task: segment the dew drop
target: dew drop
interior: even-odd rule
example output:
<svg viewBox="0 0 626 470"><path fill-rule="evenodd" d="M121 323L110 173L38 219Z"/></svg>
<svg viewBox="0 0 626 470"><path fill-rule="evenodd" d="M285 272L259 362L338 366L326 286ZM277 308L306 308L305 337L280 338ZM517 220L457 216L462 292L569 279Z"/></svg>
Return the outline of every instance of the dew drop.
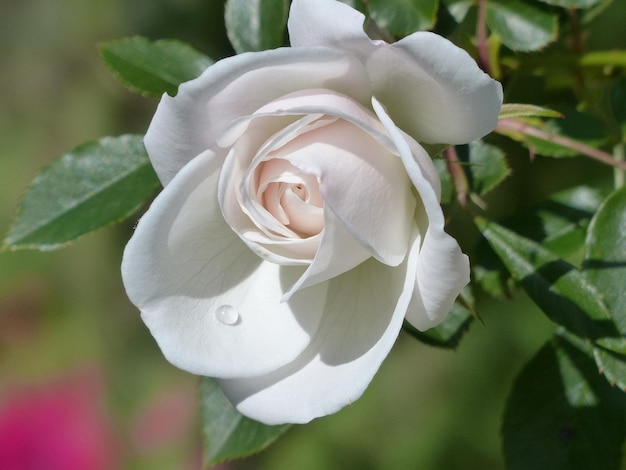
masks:
<svg viewBox="0 0 626 470"><path fill-rule="evenodd" d="M239 319L239 315L236 308L230 305L220 305L215 311L215 316L218 321L224 324L229 325L234 325Z"/></svg>

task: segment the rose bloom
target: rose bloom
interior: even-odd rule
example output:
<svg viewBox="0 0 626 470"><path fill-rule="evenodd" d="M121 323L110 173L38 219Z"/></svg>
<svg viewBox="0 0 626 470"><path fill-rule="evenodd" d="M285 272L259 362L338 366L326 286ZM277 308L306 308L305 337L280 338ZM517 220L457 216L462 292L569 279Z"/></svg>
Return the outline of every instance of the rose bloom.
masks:
<svg viewBox="0 0 626 470"><path fill-rule="evenodd" d="M466 52L433 33L417 32L393 44L368 38L363 29L364 15L335 0L294 0L288 21L291 47L239 55L216 62L196 79L181 85L175 97L164 95L145 137L146 150L164 188L140 221L124 253L122 271L126 290L169 362L192 373L217 378L225 394L242 414L267 424L302 423L336 411L356 400L364 391L397 338L404 319L423 331L444 321L461 289L469 282L469 262L454 239L445 233L438 174L422 144L463 144L482 137L495 127L502 100L501 85L482 72Z"/></svg>

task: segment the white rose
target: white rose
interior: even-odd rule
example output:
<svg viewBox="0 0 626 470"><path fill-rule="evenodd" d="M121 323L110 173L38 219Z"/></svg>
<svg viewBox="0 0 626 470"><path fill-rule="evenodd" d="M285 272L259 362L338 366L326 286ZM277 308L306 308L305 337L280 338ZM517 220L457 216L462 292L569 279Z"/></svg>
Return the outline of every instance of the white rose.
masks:
<svg viewBox="0 0 626 470"><path fill-rule="evenodd" d="M200 78L181 85L177 97L164 95L144 140L150 159L165 188L139 223L124 253L122 269L126 289L169 362L192 373L219 378L222 389L242 414L269 424L303 422L334 412L360 397L398 336L404 318L422 331L444 320L461 288L469 282L469 264L455 240L444 232L444 217L439 203L440 183L430 157L418 142L460 144L479 138L494 129L502 100L501 86L482 72L468 54L434 33L418 32L392 45L368 39L363 30L364 15L335 0L293 0L288 27L293 47L240 55L216 62Z"/></svg>

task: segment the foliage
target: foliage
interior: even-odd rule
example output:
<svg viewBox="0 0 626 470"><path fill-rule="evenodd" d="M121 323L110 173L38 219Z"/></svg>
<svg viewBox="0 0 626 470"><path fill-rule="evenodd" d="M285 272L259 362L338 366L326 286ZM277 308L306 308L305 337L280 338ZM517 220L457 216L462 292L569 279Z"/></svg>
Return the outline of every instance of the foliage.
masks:
<svg viewBox="0 0 626 470"><path fill-rule="evenodd" d="M594 22L601 14L624 6L608 0L409 0L375 1L345 1L367 14L379 35L391 41L417 30L433 30L464 46L505 88L505 102L496 132L480 141L432 153L442 177L444 201L452 229L472 261L474 283L464 291L445 324L422 334L405 325L406 331L421 342L445 348L456 348L464 339L473 320L480 315L480 303L473 298L508 296L522 289L556 326L554 335L525 366L513 385L502 420L503 451L509 468L620 468L626 431L626 323L626 189L624 185L626 133L626 52L615 48L593 49L589 44L600 32ZM27 248L46 250L57 249L92 231L130 217L151 197L158 186L139 135L105 138L76 147L42 170L24 194L13 225L4 241L4 250ZM213 60L183 42L132 37L100 44L101 60L127 88L146 96L175 95L179 84L200 74ZM220 394L212 379L201 379L201 401L207 465L262 450L287 429L268 427L242 417ZM286 0L252 1L226 0L224 26L236 52L254 51L283 46L288 7ZM582 176L573 169L583 166Z"/></svg>
<svg viewBox="0 0 626 470"><path fill-rule="evenodd" d="M144 148L142 136L127 135L118 137L106 137L97 142L86 143L73 149L44 169L29 187L22 200L13 228L6 237L5 246L11 249L28 248L47 250L58 248L94 230L129 217L155 192L159 184Z"/></svg>
<svg viewBox="0 0 626 470"><path fill-rule="evenodd" d="M209 465L225 460L248 455L252 452L260 450L270 444L290 427L289 425L269 426L244 417L234 409L222 392L216 379L203 377L200 384L201 404L200 403L203 422L203 432L205 440L205 451L204 460Z"/></svg>

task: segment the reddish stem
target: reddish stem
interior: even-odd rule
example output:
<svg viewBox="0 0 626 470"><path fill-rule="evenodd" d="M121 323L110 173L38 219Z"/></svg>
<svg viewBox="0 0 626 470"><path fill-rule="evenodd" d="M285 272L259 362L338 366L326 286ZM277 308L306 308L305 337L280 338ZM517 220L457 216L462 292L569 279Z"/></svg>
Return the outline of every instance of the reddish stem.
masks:
<svg viewBox="0 0 626 470"><path fill-rule="evenodd" d="M484 72L491 75L490 57L487 36L486 16L487 10L487 0L479 0L478 3L477 30L476 28L477 45L478 55L480 65Z"/></svg>
<svg viewBox="0 0 626 470"><path fill-rule="evenodd" d="M460 164L456 150L454 146L449 146L443 153L447 166L455 187L457 195L457 199L463 208L466 206L468 197L469 187L466 175L461 165Z"/></svg>
<svg viewBox="0 0 626 470"><path fill-rule="evenodd" d="M495 131L504 134L511 131L517 132L565 147L576 151L591 158L616 168L626 169L626 162L617 160L610 154L595 148L586 145L573 139L567 137L554 135L515 119L503 119L498 122Z"/></svg>

